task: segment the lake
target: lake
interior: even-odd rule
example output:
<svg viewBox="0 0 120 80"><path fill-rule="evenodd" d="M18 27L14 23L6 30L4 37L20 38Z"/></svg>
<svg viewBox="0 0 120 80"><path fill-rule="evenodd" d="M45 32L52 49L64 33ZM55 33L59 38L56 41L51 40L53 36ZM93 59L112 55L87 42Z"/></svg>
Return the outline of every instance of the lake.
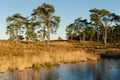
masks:
<svg viewBox="0 0 120 80"><path fill-rule="evenodd" d="M15 71L13 72L7 71L4 73L0 73L0 80L120 80L120 60L108 59L102 59L99 61L95 61L97 62L92 61L84 62L75 63L71 63L65 64L61 63L60 66L43 67L38 70L31 69L27 69L24 71Z"/></svg>

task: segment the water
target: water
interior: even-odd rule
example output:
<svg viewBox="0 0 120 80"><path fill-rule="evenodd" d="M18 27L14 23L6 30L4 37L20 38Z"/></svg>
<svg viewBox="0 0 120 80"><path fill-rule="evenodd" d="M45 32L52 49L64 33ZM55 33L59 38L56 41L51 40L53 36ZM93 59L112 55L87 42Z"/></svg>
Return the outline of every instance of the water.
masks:
<svg viewBox="0 0 120 80"><path fill-rule="evenodd" d="M49 67L44 67L39 70L28 69L28 70L23 71L19 71L11 72L7 71L6 73L0 73L0 80L120 80L120 60L107 59L103 59L97 62L81 62L74 64L61 64L58 68L57 66L53 66L48 68Z"/></svg>

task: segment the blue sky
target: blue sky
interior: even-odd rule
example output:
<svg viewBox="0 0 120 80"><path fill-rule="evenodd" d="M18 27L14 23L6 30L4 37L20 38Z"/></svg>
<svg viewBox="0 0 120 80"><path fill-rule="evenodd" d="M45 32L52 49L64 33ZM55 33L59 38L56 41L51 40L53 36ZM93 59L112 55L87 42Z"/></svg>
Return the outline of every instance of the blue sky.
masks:
<svg viewBox="0 0 120 80"><path fill-rule="evenodd" d="M113 0L1 0L0 3L0 39L8 39L8 35L6 35L6 24L5 19L9 16L13 15L15 13L19 13L23 15L24 16L30 16L30 13L31 15L33 9L43 4L44 3L48 3L54 5L56 11L55 14L56 15L60 16L61 18L60 26L58 30L56 35L51 35L51 39L57 39L60 35L63 38L65 38L65 30L66 26L73 22L76 18L81 17L84 19L85 18L89 19L89 14L90 14L89 10L93 8L103 9L103 8L115 13L119 15L120 15L120 1L118 0L117 1Z"/></svg>

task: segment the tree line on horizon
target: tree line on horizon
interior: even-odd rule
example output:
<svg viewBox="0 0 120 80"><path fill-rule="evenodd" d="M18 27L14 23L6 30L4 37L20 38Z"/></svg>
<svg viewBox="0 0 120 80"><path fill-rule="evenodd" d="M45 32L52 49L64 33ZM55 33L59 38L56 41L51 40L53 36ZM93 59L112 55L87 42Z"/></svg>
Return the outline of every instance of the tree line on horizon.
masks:
<svg viewBox="0 0 120 80"><path fill-rule="evenodd" d="M74 20L74 22L70 24L66 27L66 36L68 40L74 40L89 41L94 41L104 43L106 45L108 43L116 43L120 41L120 15L114 14L116 13L111 13L111 12L105 9L101 9L93 8L94 9L90 9L89 12L91 13L90 16L90 21L86 20L88 19L83 19L80 17Z"/></svg>
<svg viewBox="0 0 120 80"><path fill-rule="evenodd" d="M10 35L9 36L9 40L22 40L24 39L28 41L37 41L41 40L43 41L47 41L47 46L49 46L50 37L50 33L51 34L57 33L56 32L59 26L60 20L60 16L58 16L54 15L55 11L55 9L53 5L45 3L43 3L43 4L39 6L31 12L31 16L27 17L23 16L19 13L16 13L11 16L9 16L6 18L7 28L6 34ZM105 9L98 9L94 8L88 11L92 14L90 14L90 18L89 22L88 19L82 19L82 17L78 17L78 18L74 20L74 22L66 26L66 36L67 40L73 40L88 41L92 41L101 42L105 44L105 45L108 43L115 43L119 41L120 41L120 15L114 14L116 13L111 13L111 12ZM59 39L61 39L60 36Z"/></svg>

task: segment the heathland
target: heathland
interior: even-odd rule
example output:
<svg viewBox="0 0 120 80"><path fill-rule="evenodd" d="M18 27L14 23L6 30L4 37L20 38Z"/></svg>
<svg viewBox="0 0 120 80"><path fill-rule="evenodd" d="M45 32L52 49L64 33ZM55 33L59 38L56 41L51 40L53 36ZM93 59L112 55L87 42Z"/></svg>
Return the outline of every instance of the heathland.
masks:
<svg viewBox="0 0 120 80"><path fill-rule="evenodd" d="M19 70L23 70L27 68L31 68L34 67L34 68L42 66L59 65L60 63L64 63L73 62L71 63L82 61L89 61L87 60L95 61L99 60L102 57L106 57L110 58L112 57L116 58L120 57L119 42L117 45L111 44L104 46L104 44L87 41L55 41L51 41L49 47L45 47L46 43L42 41L24 41L6 40L1 40L0 43L0 72L4 72L7 70L14 70L18 69Z"/></svg>

